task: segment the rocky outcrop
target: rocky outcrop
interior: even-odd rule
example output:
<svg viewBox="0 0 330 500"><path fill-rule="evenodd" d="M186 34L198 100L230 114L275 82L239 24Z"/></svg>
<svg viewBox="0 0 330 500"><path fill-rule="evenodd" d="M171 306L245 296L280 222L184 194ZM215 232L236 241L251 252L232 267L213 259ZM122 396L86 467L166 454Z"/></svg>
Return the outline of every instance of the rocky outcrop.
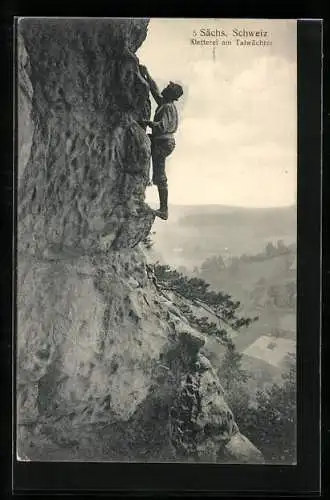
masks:
<svg viewBox="0 0 330 500"><path fill-rule="evenodd" d="M43 460L156 460L241 461L262 462L261 454L252 445L242 438L217 377L210 363L200 352L206 339L191 327L173 302L160 297L141 243L149 233L154 220L154 212L144 203L150 156L150 142L139 120L149 118L150 109L148 84L141 77L135 52L147 35L148 20L54 20L22 19L18 27L19 78L18 83L19 121L18 263L17 304L18 308L17 377L18 456L22 459Z"/></svg>
<svg viewBox="0 0 330 500"><path fill-rule="evenodd" d="M21 176L19 198L20 246L40 255L52 248L61 249L72 247L95 253L99 249L117 249L137 244L150 230L154 217L144 202L144 197L150 153L150 141L138 122L148 96L148 86L139 73L138 62L133 52L140 45L146 34L146 21L97 21L33 20L23 19L19 25L19 37L24 61L23 44L27 53L29 69L20 74L20 99L23 100L22 89L33 90L32 102L33 140L29 160ZM29 72L30 88L26 83Z"/></svg>

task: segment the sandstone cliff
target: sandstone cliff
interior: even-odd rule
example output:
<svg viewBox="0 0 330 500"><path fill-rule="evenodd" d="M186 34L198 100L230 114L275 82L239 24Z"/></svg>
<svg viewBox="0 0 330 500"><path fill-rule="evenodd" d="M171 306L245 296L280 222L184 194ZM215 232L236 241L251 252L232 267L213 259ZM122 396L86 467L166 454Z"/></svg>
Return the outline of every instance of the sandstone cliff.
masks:
<svg viewBox="0 0 330 500"><path fill-rule="evenodd" d="M147 36L148 21L139 19L123 20L54 20L22 19L18 26L18 103L19 113L17 321L17 384L18 456L24 460L178 460L262 462L262 455L239 431L213 368L200 351L206 340L200 333L192 329L173 303L159 296L141 243L150 232L154 219L153 213L144 201L150 151L149 139L138 121L149 118L150 108L148 86L139 73L139 62L134 53Z"/></svg>

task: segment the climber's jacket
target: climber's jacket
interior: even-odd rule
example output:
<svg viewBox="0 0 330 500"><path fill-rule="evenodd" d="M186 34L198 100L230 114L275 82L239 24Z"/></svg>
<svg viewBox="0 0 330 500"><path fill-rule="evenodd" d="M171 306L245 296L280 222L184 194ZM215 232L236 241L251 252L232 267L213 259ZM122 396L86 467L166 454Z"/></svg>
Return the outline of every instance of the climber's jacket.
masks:
<svg viewBox="0 0 330 500"><path fill-rule="evenodd" d="M166 102L159 105L155 112L152 139L158 139L173 138L174 133L177 131L178 125L178 113L175 104L172 102Z"/></svg>

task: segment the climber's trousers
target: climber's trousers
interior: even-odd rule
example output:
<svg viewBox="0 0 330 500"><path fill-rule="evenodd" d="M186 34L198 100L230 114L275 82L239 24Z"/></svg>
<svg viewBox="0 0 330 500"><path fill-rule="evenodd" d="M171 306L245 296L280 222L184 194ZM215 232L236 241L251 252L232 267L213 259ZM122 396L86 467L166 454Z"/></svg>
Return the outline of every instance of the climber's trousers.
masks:
<svg viewBox="0 0 330 500"><path fill-rule="evenodd" d="M173 151L175 147L175 142L174 137L170 139L152 139L151 146L152 161L153 171L153 184L162 187L167 188L167 178L165 168L166 159Z"/></svg>

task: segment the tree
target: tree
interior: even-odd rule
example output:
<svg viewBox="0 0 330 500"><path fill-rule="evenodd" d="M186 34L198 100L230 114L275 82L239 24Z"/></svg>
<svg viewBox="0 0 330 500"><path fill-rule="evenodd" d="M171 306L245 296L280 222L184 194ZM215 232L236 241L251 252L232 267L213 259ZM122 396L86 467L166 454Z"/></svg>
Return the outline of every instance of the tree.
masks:
<svg viewBox="0 0 330 500"><path fill-rule="evenodd" d="M257 403L255 407L250 407L243 415L239 424L241 430L262 452L266 460L271 463L293 464L296 459L296 364L294 356L288 356L289 369L283 376L283 381L282 385L274 384L264 392L259 391L257 394Z"/></svg>
<svg viewBox="0 0 330 500"><path fill-rule="evenodd" d="M189 272L187 268L184 266L182 265L178 267L178 272L182 274L188 275L188 271Z"/></svg>
<svg viewBox="0 0 330 500"><path fill-rule="evenodd" d="M181 297L204 309L216 318L220 319L223 324L237 331L244 326L246 327L259 318L242 317L237 313L241 302L233 300L229 294L209 290L210 285L202 279L195 277L189 278L167 265L160 265L158 264L154 266L154 272L157 284L161 289L173 291ZM228 337L226 330L217 326L215 322L211 322L207 317L197 318L186 303L186 306L181 305L181 310L193 326L199 329L202 333L215 336L227 343L231 343Z"/></svg>
<svg viewBox="0 0 330 500"><path fill-rule="evenodd" d="M201 265L200 269L200 273L203 278L208 280L212 280L213 277L226 268L225 263L221 255L218 256L208 257Z"/></svg>
<svg viewBox="0 0 330 500"><path fill-rule="evenodd" d="M241 369L241 362L242 354L238 353L233 345L229 345L226 352L220 368L218 371L218 373L222 381L222 384L226 391L232 391L236 385L246 381L248 377L246 372Z"/></svg>
<svg viewBox="0 0 330 500"><path fill-rule="evenodd" d="M240 259L237 257L232 257L230 261L230 265L229 268L231 273L233 274L237 274L239 270L240 266Z"/></svg>
<svg viewBox="0 0 330 500"><path fill-rule="evenodd" d="M281 254L287 252L288 249L285 244L283 240L278 240L277 243L277 254Z"/></svg>
<svg viewBox="0 0 330 500"><path fill-rule="evenodd" d="M244 253L243 253L240 258L241 261L247 263L245 262L249 262L250 258L250 256L248 254Z"/></svg>
<svg viewBox="0 0 330 500"><path fill-rule="evenodd" d="M217 373L222 385L226 392L226 400L237 419L241 414L245 413L249 405L250 396L247 387L247 383L249 376L247 372L241 368L242 355L238 352L233 344L227 346L226 352Z"/></svg>
<svg viewBox="0 0 330 500"><path fill-rule="evenodd" d="M274 256L276 251L276 247L274 246L272 242L268 242L266 246L265 251L267 257L272 257Z"/></svg>
<svg viewBox="0 0 330 500"><path fill-rule="evenodd" d="M269 299L272 306L279 307L280 307L281 295L281 291L279 286L277 285L271 285L268 287L267 294Z"/></svg>
<svg viewBox="0 0 330 500"><path fill-rule="evenodd" d="M193 276L197 277L199 274L199 268L196 266L194 266L192 273Z"/></svg>
<svg viewBox="0 0 330 500"><path fill-rule="evenodd" d="M274 307L280 309L289 309L293 310L295 308L296 298L296 283L292 281L293 282L288 282L283 284L271 285L268 288L267 292L269 299L270 304Z"/></svg>

